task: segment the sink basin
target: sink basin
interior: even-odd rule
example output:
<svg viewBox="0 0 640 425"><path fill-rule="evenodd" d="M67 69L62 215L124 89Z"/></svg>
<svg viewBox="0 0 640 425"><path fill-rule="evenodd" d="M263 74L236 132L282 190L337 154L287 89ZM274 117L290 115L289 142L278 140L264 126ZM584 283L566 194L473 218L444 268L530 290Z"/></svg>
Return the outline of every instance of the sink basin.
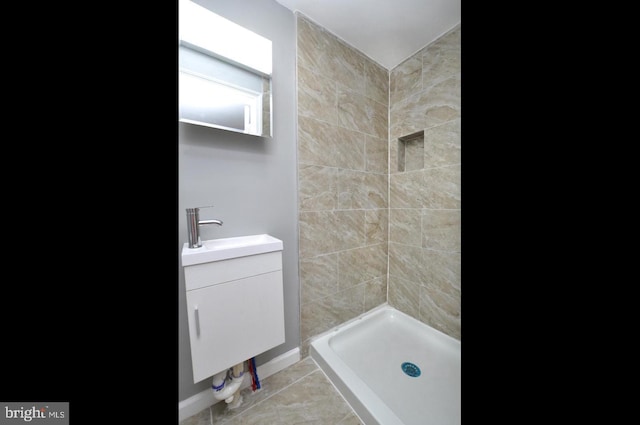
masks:
<svg viewBox="0 0 640 425"><path fill-rule="evenodd" d="M265 253L275 251L281 251L284 243L280 240L267 234L255 235L217 239L202 241L202 247L198 248L188 248L188 243L184 243L182 251L182 265L186 266L235 258Z"/></svg>

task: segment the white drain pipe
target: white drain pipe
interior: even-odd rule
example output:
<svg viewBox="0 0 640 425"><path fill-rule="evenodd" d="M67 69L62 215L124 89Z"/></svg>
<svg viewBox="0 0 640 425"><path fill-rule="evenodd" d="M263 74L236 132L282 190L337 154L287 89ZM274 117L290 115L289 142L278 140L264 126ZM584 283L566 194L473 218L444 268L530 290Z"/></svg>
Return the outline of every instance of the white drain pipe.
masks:
<svg viewBox="0 0 640 425"><path fill-rule="evenodd" d="M244 378L244 362L242 362L229 369L214 375L213 382L214 397L218 400L224 400L231 409L238 407L242 402L242 397L239 390Z"/></svg>

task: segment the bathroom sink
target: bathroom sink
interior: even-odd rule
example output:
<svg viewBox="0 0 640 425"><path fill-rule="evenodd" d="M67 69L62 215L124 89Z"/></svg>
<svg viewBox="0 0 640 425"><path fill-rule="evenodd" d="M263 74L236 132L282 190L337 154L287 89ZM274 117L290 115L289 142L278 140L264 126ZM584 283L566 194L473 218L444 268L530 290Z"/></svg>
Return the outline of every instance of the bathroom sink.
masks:
<svg viewBox="0 0 640 425"><path fill-rule="evenodd" d="M207 240L202 242L202 247L196 248L189 248L187 243L183 244L182 255L182 265L186 266L210 262L221 261L227 259L259 254L275 251L281 251L284 243L280 240L267 234L255 235Z"/></svg>

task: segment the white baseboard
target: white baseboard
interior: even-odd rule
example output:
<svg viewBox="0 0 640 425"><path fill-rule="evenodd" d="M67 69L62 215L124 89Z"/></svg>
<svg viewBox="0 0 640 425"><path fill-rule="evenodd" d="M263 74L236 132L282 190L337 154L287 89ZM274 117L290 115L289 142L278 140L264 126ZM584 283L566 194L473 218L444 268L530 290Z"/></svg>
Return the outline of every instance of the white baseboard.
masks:
<svg viewBox="0 0 640 425"><path fill-rule="evenodd" d="M202 411L220 401L214 398L213 390L209 388L182 401L180 401L178 406L179 422ZM298 347L280 355L264 364L257 367L257 373L258 377L261 381L266 378L300 361L300 348ZM248 388L251 384L251 379L248 375L244 380L240 389Z"/></svg>

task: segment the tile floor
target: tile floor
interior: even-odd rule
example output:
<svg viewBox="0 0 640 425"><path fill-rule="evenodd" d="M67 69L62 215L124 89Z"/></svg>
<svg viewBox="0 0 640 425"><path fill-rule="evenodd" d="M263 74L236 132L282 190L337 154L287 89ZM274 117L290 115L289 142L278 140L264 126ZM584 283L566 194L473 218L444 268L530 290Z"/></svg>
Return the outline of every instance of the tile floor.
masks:
<svg viewBox="0 0 640 425"><path fill-rule="evenodd" d="M234 425L255 425L259 424L276 425L292 425L296 424L315 425L364 425L313 360L309 356L297 363L260 381L261 389L253 392L250 387L241 391L243 402L237 409L229 410L224 402L220 402L205 410L180 422L180 425L211 425L215 424Z"/></svg>

